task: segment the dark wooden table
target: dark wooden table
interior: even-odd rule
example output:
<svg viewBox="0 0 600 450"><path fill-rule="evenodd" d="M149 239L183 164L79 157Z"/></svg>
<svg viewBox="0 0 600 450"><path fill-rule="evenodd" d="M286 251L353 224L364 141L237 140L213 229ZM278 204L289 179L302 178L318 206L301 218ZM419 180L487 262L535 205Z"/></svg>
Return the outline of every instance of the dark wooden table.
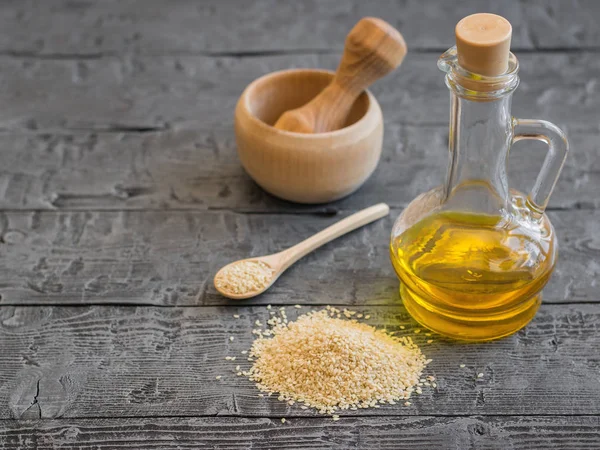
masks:
<svg viewBox="0 0 600 450"><path fill-rule="evenodd" d="M592 1L243 1L14 1L0 2L0 449L307 448L600 449L600 2ZM395 406L345 413L338 422L258 395L252 383L234 374L228 356L250 347L252 324L269 316L265 305L347 305L370 312L374 324L384 325L396 317L409 322L388 257L388 236L394 219L413 197L443 181L447 159L448 93L436 64L437 56L453 43L453 26L462 16L483 10L502 14L514 24L513 49L521 63L521 85L512 103L515 116L553 120L567 131L573 147L548 210L560 240L560 259L537 317L526 329L497 342L466 346L436 338L425 350L439 386L415 398L411 407ZM269 71L291 67L336 67L346 32L366 14L382 17L402 30L411 50L401 69L372 88L383 108L386 126L382 163L368 182L353 196L332 204L303 207L268 196L249 179L237 161L232 119L235 102L247 83ZM322 248L292 267L270 292L253 301L232 303L217 295L211 281L216 269L230 260L278 251L361 208L383 201L392 206L391 216ZM516 144L511 155L511 184L524 189L531 187L544 155L543 145Z"/></svg>

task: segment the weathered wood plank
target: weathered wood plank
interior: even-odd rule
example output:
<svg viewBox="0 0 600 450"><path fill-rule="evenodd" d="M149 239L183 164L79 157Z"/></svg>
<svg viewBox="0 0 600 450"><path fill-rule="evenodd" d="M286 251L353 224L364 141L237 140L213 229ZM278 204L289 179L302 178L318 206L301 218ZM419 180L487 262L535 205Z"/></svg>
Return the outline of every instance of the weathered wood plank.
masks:
<svg viewBox="0 0 600 450"><path fill-rule="evenodd" d="M475 12L493 12L506 16L513 25L513 47L526 49L567 48L597 48L600 38L597 23L600 19L600 9L596 1L515 1L471 0L455 3L444 1L405 1L389 0L373 2L349 1L319 1L279 2L275 0L245 2L217 0L198 2L192 0L162 1L158 0L89 2L68 0L44 2L45 9L33 1L2 2L0 10L0 52L23 52L42 55L63 54L91 55L132 52L159 54L178 52L247 52L340 49L347 32L363 16L380 16L396 26L405 36L410 47L417 49L437 49L449 47L453 41L453 27L462 17Z"/></svg>
<svg viewBox="0 0 600 450"><path fill-rule="evenodd" d="M357 209L383 201L394 207L404 207L419 194L443 182L446 178L448 126L401 126L391 123L386 129L381 163L371 179L358 191L348 198L332 204L307 206L294 204L279 200L265 193L245 173L239 162L232 128L222 127L206 130L191 128L152 133L74 133L60 134L4 133L0 135L0 209L118 209L122 210L143 209L230 209L247 212L284 212L303 213ZM600 146L596 145L600 137L600 131L573 131L570 136L572 149L550 202L550 209L600 208ZM546 152L546 146L529 142L514 145L509 161L510 184L525 192L532 187Z"/></svg>
<svg viewBox="0 0 600 450"><path fill-rule="evenodd" d="M537 416L441 417L421 416L411 417L350 417L334 422L329 419L307 418L295 418L283 424L277 419L261 418L231 418L227 417L199 418L89 419L53 420L37 422L0 422L0 450L18 449L24 450L101 448L126 449L147 449L154 448L169 449L204 448L235 449L325 449L372 448L396 450L405 449L504 450L508 448L515 450L594 450L600 447L600 421L598 416Z"/></svg>
<svg viewBox="0 0 600 450"><path fill-rule="evenodd" d="M234 260L281 251L346 216L349 212L333 217L302 215L239 214L227 212L139 211L135 212L13 212L0 214L2 243L0 247L0 305L114 303L165 305L214 305L231 303L216 292L211 280L218 268ZM398 282L389 260L388 246L390 229L400 210L393 210L389 217L342 238L309 255L287 271L270 290L251 302L283 304L307 303L326 304L396 304L398 300ZM600 210L577 211L557 211L550 214L560 242L559 261L553 277L544 292L544 302L599 302L598 284L600 269Z"/></svg>
<svg viewBox="0 0 600 450"><path fill-rule="evenodd" d="M209 415L275 417L309 416L314 413L268 397L260 397L252 382L235 375L235 366L250 367L241 351L250 347L255 319L264 323L270 316L266 307L224 307L180 308L88 306L82 307L2 307L0 311L0 418L64 418L148 416L204 416ZM411 406L387 405L377 409L363 410L342 415L542 415L600 414L599 366L600 360L597 349L600 344L600 305L543 305L533 322L523 330L508 338L492 343L463 345L435 338L433 344L426 344L424 332L414 336L432 362L426 371L437 378L437 388L425 388L422 395L414 397ZM406 334L412 329L406 310L396 305L385 307L368 307L369 323L397 330L400 324L409 325ZM288 317L293 318L306 309L288 308ZM224 360L226 355L237 356L235 361ZM231 318L236 313L241 315L240 319Z"/></svg>
<svg viewBox="0 0 600 450"><path fill-rule="evenodd" d="M235 104L244 87L259 76L272 71L294 67L310 67L335 68L340 60L337 54L306 54L248 58L192 56L146 56L106 57L91 60L0 57L0 64L3 68L3 82L0 86L0 128L56 129L60 128L81 129L144 130L187 123L205 129L212 127L231 127ZM572 128L598 130L599 125L600 91L592 74L600 73L600 59L593 53L575 53L520 54L522 83L514 99L514 114L519 117L540 117ZM436 68L437 54L409 54L400 70L374 85L373 92L381 103L387 124L448 124L448 91L444 84L442 73Z"/></svg>

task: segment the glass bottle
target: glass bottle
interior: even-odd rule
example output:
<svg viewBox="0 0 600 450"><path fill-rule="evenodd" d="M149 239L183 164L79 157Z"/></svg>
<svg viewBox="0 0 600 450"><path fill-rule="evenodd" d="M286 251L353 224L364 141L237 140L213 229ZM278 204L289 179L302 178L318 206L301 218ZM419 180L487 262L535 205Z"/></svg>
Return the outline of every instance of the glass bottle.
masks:
<svg viewBox="0 0 600 450"><path fill-rule="evenodd" d="M469 71L459 63L460 55L455 45L439 58L438 67L444 72L451 99L449 144L450 160L445 184L415 198L397 219L392 230L390 250L393 266L401 282L400 290L404 305L418 323L441 334L464 340L489 340L509 335L526 325L534 316L541 302L541 291L551 276L557 258L557 245L554 229L544 212L568 151L568 143L562 131L547 121L515 119L511 115L511 97L519 82L517 58L507 49L507 69L499 75L483 75ZM511 143L524 139L534 139L547 143L548 153L531 192L525 195L508 187L507 162Z"/></svg>

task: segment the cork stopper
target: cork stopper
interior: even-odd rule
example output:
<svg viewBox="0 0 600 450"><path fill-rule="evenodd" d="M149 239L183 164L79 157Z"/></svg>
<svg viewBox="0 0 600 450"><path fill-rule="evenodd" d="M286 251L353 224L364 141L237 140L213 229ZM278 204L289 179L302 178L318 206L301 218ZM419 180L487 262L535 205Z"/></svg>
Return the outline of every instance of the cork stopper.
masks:
<svg viewBox="0 0 600 450"><path fill-rule="evenodd" d="M486 76L496 76L504 74L508 69L508 63L512 30L511 24L504 18L495 14L483 13L478 13L466 17L459 21L455 29L458 62L461 67L471 72Z"/></svg>

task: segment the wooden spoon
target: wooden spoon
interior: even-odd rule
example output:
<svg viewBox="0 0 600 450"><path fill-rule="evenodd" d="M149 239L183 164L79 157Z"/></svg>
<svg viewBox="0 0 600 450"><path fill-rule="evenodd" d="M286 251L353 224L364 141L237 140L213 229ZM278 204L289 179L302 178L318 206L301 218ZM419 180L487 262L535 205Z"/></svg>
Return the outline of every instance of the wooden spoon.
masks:
<svg viewBox="0 0 600 450"><path fill-rule="evenodd" d="M274 128L301 133L321 133L340 129L345 125L347 117L355 100L367 87L399 66L407 52L406 44L401 34L393 27L381 19L366 17L359 21L347 36L343 55L333 80L322 92L302 107L284 112L276 123Z"/></svg>
<svg viewBox="0 0 600 450"><path fill-rule="evenodd" d="M321 246L345 234L358 228L388 215L389 211L388 205L381 203L358 212L338 222L296 245L281 252L275 254L236 261L227 265L220 269L215 276L214 283L217 290L224 296L236 300L247 299L259 295L265 291L278 279L281 274L297 261L309 253ZM272 268L272 275L266 286L260 289L242 294L238 294L231 292L219 287L217 281L225 269L236 264L239 264L245 261L261 262Z"/></svg>

